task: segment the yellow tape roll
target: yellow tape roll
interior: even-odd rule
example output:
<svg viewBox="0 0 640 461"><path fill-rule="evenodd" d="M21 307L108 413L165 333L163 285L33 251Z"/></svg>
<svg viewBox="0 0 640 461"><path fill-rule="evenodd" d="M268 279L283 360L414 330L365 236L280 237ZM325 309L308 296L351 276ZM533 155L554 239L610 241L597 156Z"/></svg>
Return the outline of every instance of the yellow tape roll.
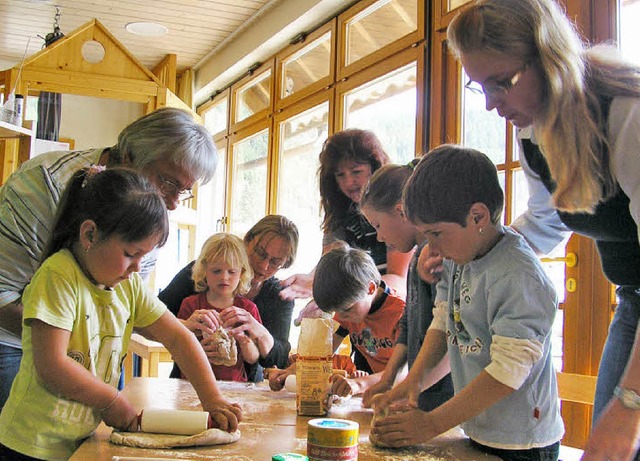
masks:
<svg viewBox="0 0 640 461"><path fill-rule="evenodd" d="M310 461L355 461L358 457L358 443L359 427L358 423L348 420L328 418L319 418L308 421L307 455Z"/></svg>

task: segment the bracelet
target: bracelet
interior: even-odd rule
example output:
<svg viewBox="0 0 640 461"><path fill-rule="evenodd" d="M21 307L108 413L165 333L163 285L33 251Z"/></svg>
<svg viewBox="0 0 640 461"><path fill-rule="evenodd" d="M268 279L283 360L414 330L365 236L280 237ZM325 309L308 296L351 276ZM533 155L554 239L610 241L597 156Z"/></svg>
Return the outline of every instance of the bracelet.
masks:
<svg viewBox="0 0 640 461"><path fill-rule="evenodd" d="M99 413L103 413L107 411L113 406L120 395L120 391L118 390L116 390L116 394L115 396L109 404L103 408L99 409L98 411Z"/></svg>

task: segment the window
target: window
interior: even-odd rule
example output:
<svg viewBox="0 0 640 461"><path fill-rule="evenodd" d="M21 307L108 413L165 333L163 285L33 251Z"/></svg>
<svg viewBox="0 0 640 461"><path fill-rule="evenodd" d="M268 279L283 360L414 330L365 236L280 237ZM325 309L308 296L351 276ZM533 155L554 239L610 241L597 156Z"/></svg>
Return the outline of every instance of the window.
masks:
<svg viewBox="0 0 640 461"><path fill-rule="evenodd" d="M268 176L267 159L269 148L269 129L265 128L236 142L232 142L231 160L232 170L231 186L230 231L238 235L243 235L260 219L265 215L267 208L267 180Z"/></svg>
<svg viewBox="0 0 640 461"><path fill-rule="evenodd" d="M415 139L416 131L415 122L417 113L417 97L416 78L417 66L414 62L347 92L344 96L344 128L356 127L373 131L381 141L393 163L406 163L415 157Z"/></svg>

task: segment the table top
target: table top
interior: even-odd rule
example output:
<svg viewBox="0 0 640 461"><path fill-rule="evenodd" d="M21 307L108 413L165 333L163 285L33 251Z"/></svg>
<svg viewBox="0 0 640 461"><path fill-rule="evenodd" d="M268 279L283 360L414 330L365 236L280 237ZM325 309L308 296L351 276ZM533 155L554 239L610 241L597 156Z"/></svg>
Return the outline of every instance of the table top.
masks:
<svg viewBox="0 0 640 461"><path fill-rule="evenodd" d="M113 456L161 459L204 460L270 461L273 454L292 452L306 455L307 422L316 417L296 416L295 394L283 390L279 392L271 391L266 383L257 384L219 381L219 387L229 400L240 403L243 408L243 420L240 425L242 436L238 442L226 445L172 449L143 449L114 445L109 442L110 429L102 424L94 434L83 443L70 459L78 461L111 461ZM420 459L434 461L490 461L498 459L475 450L460 429L454 429L425 444L416 447L399 449L383 449L372 446L368 438L370 424L373 414L372 410L362 408L360 397L354 397L344 402L334 405L326 417L348 419L358 422L360 427L358 460L363 461L396 461ZM159 378L134 378L123 391L138 411L147 408L201 410L198 398L190 383L184 380Z"/></svg>

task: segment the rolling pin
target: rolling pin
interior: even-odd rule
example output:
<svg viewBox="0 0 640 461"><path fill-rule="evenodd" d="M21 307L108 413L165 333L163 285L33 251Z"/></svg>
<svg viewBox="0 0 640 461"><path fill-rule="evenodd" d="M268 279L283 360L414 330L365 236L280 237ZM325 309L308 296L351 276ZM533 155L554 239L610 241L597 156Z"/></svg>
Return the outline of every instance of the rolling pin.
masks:
<svg viewBox="0 0 640 461"><path fill-rule="evenodd" d="M138 428L140 432L185 435L194 435L215 427L209 412L199 411L156 409L144 409L138 416Z"/></svg>

